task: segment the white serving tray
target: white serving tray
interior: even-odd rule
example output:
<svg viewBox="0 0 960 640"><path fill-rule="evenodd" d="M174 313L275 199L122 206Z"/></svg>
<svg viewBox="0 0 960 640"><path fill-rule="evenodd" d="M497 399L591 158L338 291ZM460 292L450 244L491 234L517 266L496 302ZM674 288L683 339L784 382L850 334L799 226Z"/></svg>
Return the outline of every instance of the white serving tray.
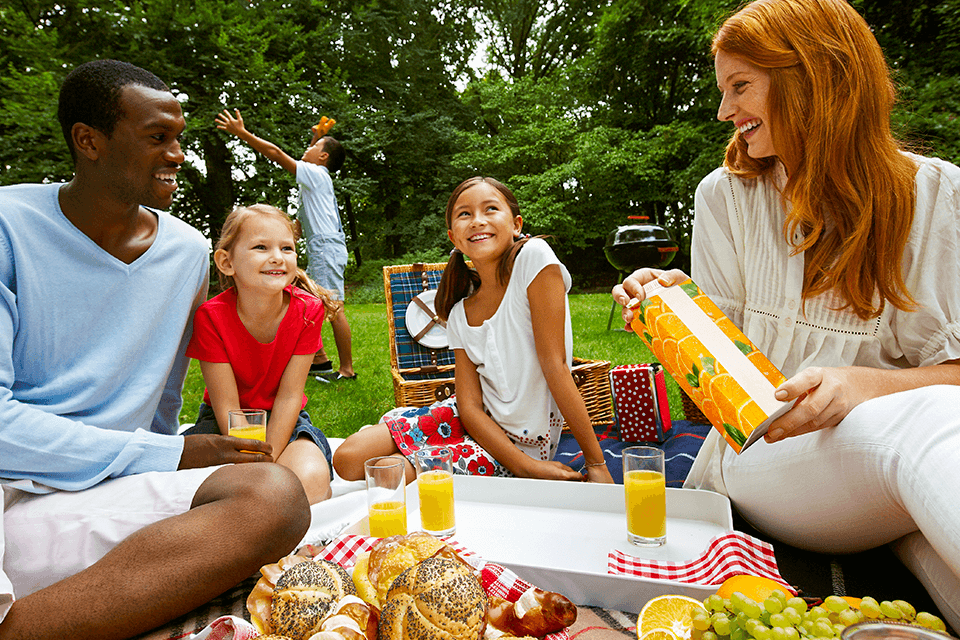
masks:
<svg viewBox="0 0 960 640"><path fill-rule="evenodd" d="M607 553L616 548L636 557L683 562L702 555L710 539L733 530L730 502L725 496L707 491L667 488L667 544L657 548L636 547L627 542L623 485L615 485L508 478L493 478L457 475L455 480L455 508L457 529L453 538L483 559L506 566L523 579L543 589L564 594L577 604L636 612L651 598L668 593L688 595L700 599L714 593L717 587L607 574ZM420 530L417 483L411 483L406 492L409 531ZM364 518L347 529L346 533L369 535L368 519Z"/></svg>

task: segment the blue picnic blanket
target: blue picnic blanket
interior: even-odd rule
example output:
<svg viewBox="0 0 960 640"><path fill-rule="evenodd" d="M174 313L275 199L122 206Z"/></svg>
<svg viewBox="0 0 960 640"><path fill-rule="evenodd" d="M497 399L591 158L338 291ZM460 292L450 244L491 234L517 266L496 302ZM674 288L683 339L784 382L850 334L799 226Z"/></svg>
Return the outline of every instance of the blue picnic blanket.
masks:
<svg viewBox="0 0 960 640"><path fill-rule="evenodd" d="M658 446L664 450L666 483L668 487L681 487L706 436L713 427L708 424L698 424L687 421L674 421L668 437L662 444L633 442L620 442L616 424L594 426L611 475L617 483L622 483L622 452L625 447L641 445ZM563 431L555 460L560 461L577 470L583 469L584 459L578 443L569 431Z"/></svg>

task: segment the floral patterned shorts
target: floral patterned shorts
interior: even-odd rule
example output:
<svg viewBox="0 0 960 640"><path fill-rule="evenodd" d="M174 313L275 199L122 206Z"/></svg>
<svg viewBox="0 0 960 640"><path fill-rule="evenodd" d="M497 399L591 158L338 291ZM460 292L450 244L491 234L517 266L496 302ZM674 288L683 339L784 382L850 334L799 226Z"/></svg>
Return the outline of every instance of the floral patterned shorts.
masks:
<svg viewBox="0 0 960 640"><path fill-rule="evenodd" d="M391 410L380 419L387 426L400 452L416 466L415 454L419 449L444 446L451 450L454 474L509 477L513 475L465 433L458 416L455 396L426 407L404 407Z"/></svg>

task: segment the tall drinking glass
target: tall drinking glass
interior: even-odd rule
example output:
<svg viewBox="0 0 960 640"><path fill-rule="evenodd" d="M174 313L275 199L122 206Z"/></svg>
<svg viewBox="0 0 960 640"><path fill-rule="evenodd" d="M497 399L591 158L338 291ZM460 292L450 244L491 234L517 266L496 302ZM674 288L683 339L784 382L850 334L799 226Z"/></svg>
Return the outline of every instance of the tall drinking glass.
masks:
<svg viewBox="0 0 960 640"><path fill-rule="evenodd" d="M370 535L376 537L388 537L394 535L405 535L407 531L407 519L405 499L405 463L403 459L395 456L382 456L367 460L364 465L367 488L367 495Z"/></svg>
<svg viewBox="0 0 960 640"><path fill-rule="evenodd" d="M662 450L654 447L628 447L623 450L623 469L628 539L634 545L651 547L663 545L666 541L666 527L664 455Z"/></svg>
<svg viewBox="0 0 960 640"><path fill-rule="evenodd" d="M447 447L421 449L416 453L417 467L417 480L419 496L421 524L424 531L437 536L449 536L456 532L455 522L452 453Z"/></svg>

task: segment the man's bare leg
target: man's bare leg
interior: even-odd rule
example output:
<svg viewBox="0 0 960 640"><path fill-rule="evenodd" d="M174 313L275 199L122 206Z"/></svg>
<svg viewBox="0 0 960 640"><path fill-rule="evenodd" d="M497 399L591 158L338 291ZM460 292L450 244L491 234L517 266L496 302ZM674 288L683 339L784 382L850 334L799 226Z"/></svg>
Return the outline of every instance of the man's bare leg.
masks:
<svg viewBox="0 0 960 640"><path fill-rule="evenodd" d="M294 549L310 525L310 510L299 479L291 472L278 464L243 464L217 469L199 488L188 512L150 525L128 537L92 567L15 602L0 626L0 640L90 639L105 640L127 638L148 631L194 609L253 575L262 565L274 562Z"/></svg>
<svg viewBox="0 0 960 640"><path fill-rule="evenodd" d="M350 327L345 315L345 309L342 308L330 318L339 360L339 374L344 377L353 377L355 373L353 368L352 351L352 336Z"/></svg>

